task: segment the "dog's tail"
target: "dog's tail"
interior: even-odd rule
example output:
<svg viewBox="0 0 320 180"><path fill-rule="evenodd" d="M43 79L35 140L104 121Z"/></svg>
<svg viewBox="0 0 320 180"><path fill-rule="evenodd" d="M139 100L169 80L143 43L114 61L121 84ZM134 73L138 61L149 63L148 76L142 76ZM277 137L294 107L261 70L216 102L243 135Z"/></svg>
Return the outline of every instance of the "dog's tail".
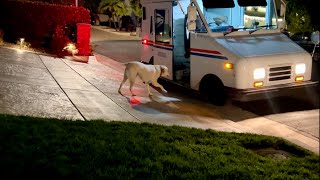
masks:
<svg viewBox="0 0 320 180"><path fill-rule="evenodd" d="M145 62L141 60L139 61L134 61L128 62L124 62L120 63L122 62L119 63L125 66L133 62L139 62L145 64L150 64Z"/></svg>
<svg viewBox="0 0 320 180"><path fill-rule="evenodd" d="M129 63L130 62L120 62L121 65L127 66Z"/></svg>

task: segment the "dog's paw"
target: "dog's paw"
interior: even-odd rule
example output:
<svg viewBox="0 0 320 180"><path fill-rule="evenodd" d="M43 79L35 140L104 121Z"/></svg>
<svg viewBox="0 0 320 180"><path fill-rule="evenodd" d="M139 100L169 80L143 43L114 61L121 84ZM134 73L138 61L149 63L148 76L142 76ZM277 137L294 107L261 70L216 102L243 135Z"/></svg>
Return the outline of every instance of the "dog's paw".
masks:
<svg viewBox="0 0 320 180"><path fill-rule="evenodd" d="M167 90L163 90L164 93L167 93Z"/></svg>

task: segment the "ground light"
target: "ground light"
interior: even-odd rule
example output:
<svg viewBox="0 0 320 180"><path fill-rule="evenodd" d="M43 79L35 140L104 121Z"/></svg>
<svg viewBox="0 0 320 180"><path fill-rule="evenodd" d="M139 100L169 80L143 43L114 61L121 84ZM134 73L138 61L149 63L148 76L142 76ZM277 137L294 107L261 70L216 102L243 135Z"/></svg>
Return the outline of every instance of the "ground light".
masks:
<svg viewBox="0 0 320 180"><path fill-rule="evenodd" d="M20 47L22 50L25 40L24 38L20 38Z"/></svg>
<svg viewBox="0 0 320 180"><path fill-rule="evenodd" d="M68 45L66 46L62 49L66 50L72 54L73 56L79 52L75 44L71 43L68 43L70 44L66 44Z"/></svg>

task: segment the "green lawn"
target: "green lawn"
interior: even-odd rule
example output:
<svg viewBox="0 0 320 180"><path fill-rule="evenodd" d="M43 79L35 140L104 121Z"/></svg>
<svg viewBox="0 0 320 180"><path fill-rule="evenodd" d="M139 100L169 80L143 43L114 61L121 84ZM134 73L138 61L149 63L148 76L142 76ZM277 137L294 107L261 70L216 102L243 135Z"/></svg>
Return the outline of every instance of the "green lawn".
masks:
<svg viewBox="0 0 320 180"><path fill-rule="evenodd" d="M53 179L191 179L319 179L319 156L305 150L282 139L258 135L219 132L211 130L203 130L171 126L164 126L148 124L94 121L73 121L0 115L0 179L28 178L28 177L46 180ZM258 149L279 149L291 154L272 156L259 153Z"/></svg>

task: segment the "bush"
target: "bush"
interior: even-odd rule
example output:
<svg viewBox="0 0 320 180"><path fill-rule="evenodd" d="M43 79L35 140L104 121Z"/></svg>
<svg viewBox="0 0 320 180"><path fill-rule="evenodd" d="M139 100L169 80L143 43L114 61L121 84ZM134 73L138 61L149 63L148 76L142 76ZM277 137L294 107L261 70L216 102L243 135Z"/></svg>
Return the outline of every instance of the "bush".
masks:
<svg viewBox="0 0 320 180"><path fill-rule="evenodd" d="M29 0L27 1L32 1L36 2L35 1L48 3L53 4L69 5L75 5L75 0ZM78 4L80 5L81 4L82 6L82 3L83 5L82 0L78 0Z"/></svg>
<svg viewBox="0 0 320 180"><path fill-rule="evenodd" d="M90 23L90 13L88 9L81 7L68 6L38 2L14 1L5 1L0 3L0 28L3 27L5 34L4 39L10 42L14 42L23 36L35 48L41 47L48 48L50 52L53 52L58 55L62 52L63 47L70 41L75 41L75 29L77 23Z"/></svg>

